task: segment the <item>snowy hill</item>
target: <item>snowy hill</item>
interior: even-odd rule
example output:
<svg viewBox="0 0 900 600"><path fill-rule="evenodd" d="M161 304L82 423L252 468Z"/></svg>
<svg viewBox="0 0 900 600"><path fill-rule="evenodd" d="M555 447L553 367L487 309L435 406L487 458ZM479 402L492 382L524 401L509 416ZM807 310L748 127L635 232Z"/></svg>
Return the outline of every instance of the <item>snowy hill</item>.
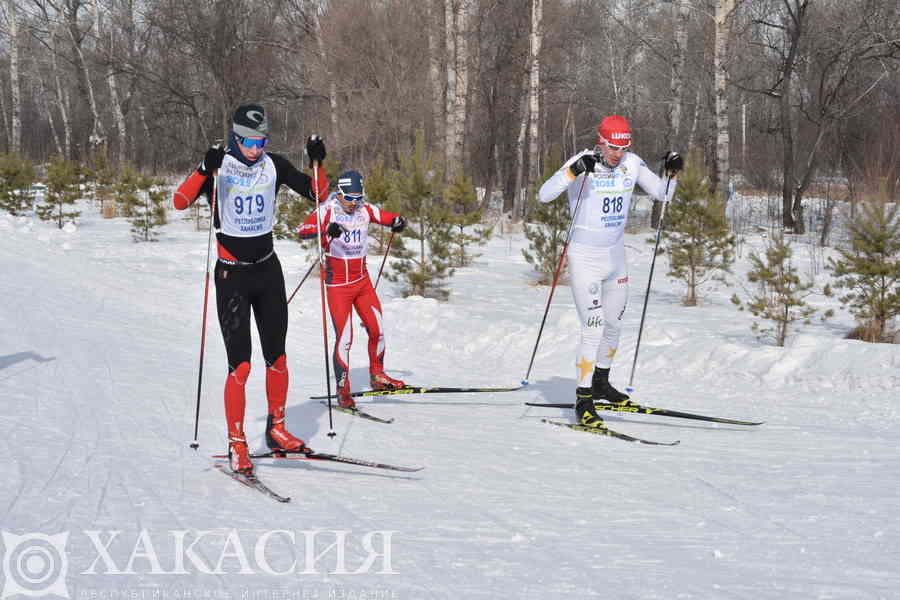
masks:
<svg viewBox="0 0 900 600"><path fill-rule="evenodd" d="M635 379L635 399L647 405L767 422L754 428L636 415L604 415L611 428L650 439L682 441L678 447L646 446L549 427L541 417L569 419L569 411L525 407L524 402L569 402L573 396L577 320L568 288L557 290L528 388L512 393L403 396L367 400L364 407L396 422L387 426L334 413L335 438L329 438L328 410L308 396L325 392L318 281L308 280L291 305L287 348L290 368L288 427L317 450L426 469L412 474L312 461L257 462L258 477L294 501L281 505L220 475L209 455L225 450L222 388L227 364L211 298L197 453L187 447L193 436L206 232L196 232L174 212L160 242L133 244L125 222L101 219L87 206L79 226L64 232L42 222L0 214L0 265L5 310L0 313L0 397L4 597L67 595L72 598L360 599L675 599L900 598L900 527L897 520L899 347L845 340L849 316L801 327L784 349L758 342L750 330L750 317L729 304L732 288L711 289L698 309L680 306L680 287L665 278L665 264L658 264ZM525 374L548 290L531 284L520 235L493 238L472 266L457 271L449 303L400 297L397 286L381 279L389 374L425 386L515 386ZM612 382L623 388L629 377L651 253L643 234L628 237L632 292ZM247 428L251 449L263 449L265 420L264 368L254 328L254 368L248 384ZM290 290L308 266L306 253L292 242L276 242ZM366 387L365 334L357 324L352 357L354 388ZM735 273L745 273L747 251L763 241L749 239ZM836 307L835 301L818 297L817 306Z"/></svg>

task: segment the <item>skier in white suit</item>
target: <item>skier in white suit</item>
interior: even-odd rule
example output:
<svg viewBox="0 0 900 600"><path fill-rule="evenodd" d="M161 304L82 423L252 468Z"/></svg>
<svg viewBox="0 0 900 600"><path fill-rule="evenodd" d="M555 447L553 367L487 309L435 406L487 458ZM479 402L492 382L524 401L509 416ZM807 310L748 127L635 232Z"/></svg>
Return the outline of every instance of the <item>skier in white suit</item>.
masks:
<svg viewBox="0 0 900 600"><path fill-rule="evenodd" d="M633 139L628 120L616 114L604 118L597 128L598 138L596 148L575 154L540 188L540 202L551 202L567 189L571 216L574 222L568 252L574 300L581 324L581 336L576 355L576 418L580 424L591 427L604 427L603 421L595 411L594 401L625 405L630 398L609 383L609 372L618 347L622 320L628 297L628 276L624 244L624 233L635 184L655 199L668 203L673 197L677 183L676 176L683 167L683 158L676 152L667 152L665 159L665 177L661 179L649 169L641 158L628 150Z"/></svg>

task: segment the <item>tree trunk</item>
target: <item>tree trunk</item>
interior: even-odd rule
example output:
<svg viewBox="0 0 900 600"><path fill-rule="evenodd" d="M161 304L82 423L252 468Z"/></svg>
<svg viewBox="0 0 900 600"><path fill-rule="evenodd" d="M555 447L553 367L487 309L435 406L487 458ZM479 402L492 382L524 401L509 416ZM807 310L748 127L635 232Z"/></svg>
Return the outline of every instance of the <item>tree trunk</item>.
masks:
<svg viewBox="0 0 900 600"><path fill-rule="evenodd" d="M781 132L783 143L782 168L783 173L782 196L782 212L784 232L801 234L805 232L805 226L802 217L802 207L799 200L795 201L795 157L793 123L791 109L791 104L793 93L793 80L799 46L804 32L806 8L808 0L801 0L788 7L788 13L784 19L784 33L788 50L781 73L782 81L779 102L779 115Z"/></svg>
<svg viewBox="0 0 900 600"><path fill-rule="evenodd" d="M90 110L93 123L88 142L90 146L95 148L101 146L105 141L105 129L99 114L89 70L81 45L80 33L77 21L77 7L68 11L66 15L67 21L67 29L74 52L74 56L84 95Z"/></svg>
<svg viewBox="0 0 900 600"><path fill-rule="evenodd" d="M686 27L689 15L689 6L687 0L676 0L672 7L672 19L674 24L670 81L670 93L668 117L668 125L665 135L664 147L666 151L675 148L681 124L681 119L683 108L683 84L685 60L687 45L687 34ZM662 210L662 203L652 199L651 225L654 229L658 228ZM683 148L681 152L686 152L688 148Z"/></svg>
<svg viewBox="0 0 900 600"><path fill-rule="evenodd" d="M728 80L726 66L730 29L729 18L735 6L735 0L718 0L716 7L715 20L715 38L714 61L715 94L716 134L716 169L715 192L721 198L727 200L730 178L730 139L729 130L730 124L727 91Z"/></svg>
<svg viewBox="0 0 900 600"><path fill-rule="evenodd" d="M9 26L9 47L10 81L11 92L10 101L11 120L10 125L10 148L12 152L19 153L21 149L21 88L19 76L19 40L16 10L16 0L7 0L7 11Z"/></svg>
<svg viewBox="0 0 900 600"><path fill-rule="evenodd" d="M325 70L326 77L329 82L329 115L331 127L331 137L330 144L335 148L340 148L340 143L338 113L339 114L336 84L336 79L329 66L324 40L321 29L321 23L318 7L314 7L311 12L313 16L316 41L319 60L321 65Z"/></svg>
<svg viewBox="0 0 900 600"><path fill-rule="evenodd" d="M107 64L106 78L110 94L110 102L117 133L118 141L117 164L122 165L127 161L127 133L126 122L119 95L115 74L115 27L110 23L109 38L109 47L106 58ZM100 10L100 2L94 2L94 16L97 38L98 40L102 39L102 34Z"/></svg>
<svg viewBox="0 0 900 600"><path fill-rule="evenodd" d="M42 74L38 80L39 86L39 103L45 114L48 121L52 136L56 149L57 154L65 155L63 146L52 113L52 111L48 97L48 93Z"/></svg>
<svg viewBox="0 0 900 600"><path fill-rule="evenodd" d="M543 0L532 0L529 72L529 140L528 163L528 180L526 186L526 201L532 197L532 188L540 173L540 162L539 133L538 120L540 116L540 55L543 38Z"/></svg>
<svg viewBox="0 0 900 600"><path fill-rule="evenodd" d="M457 39L457 22L456 17L458 0L445 0L445 63L447 67L446 93L445 100L445 131L444 144L446 159L444 164L446 177L448 181L457 170L459 158L456 154L457 144L455 138L457 128L455 122L457 114L455 108L457 101L456 45Z"/></svg>
<svg viewBox="0 0 900 600"><path fill-rule="evenodd" d="M51 55L51 66L54 79L57 104L63 125L64 153L65 158L69 160L73 159L72 152L72 126L69 117L69 105L70 107L68 92L63 89L56 58L57 54L55 47Z"/></svg>
<svg viewBox="0 0 900 600"><path fill-rule="evenodd" d="M468 0L459 0L456 21L456 81L454 115L454 142L456 146L453 150L457 172L464 170L465 144L465 128L467 117L467 111L469 71L468 26L470 8ZM448 170L448 184L451 180Z"/></svg>
<svg viewBox="0 0 900 600"><path fill-rule="evenodd" d="M437 141L446 139L444 131L445 119L445 111L443 103L443 83L441 78L440 33L439 11L438 6L439 0L427 0L428 34L429 64L429 79L431 94L432 117L434 130L432 139L436 141L431 146L441 148L440 160L445 160L445 146Z"/></svg>
<svg viewBox="0 0 900 600"><path fill-rule="evenodd" d="M670 100L669 113L669 125L666 137L666 149L671 149L679 136L681 125L681 118L683 110L684 70L686 61L687 43L687 25L689 14L688 0L677 0L673 4L673 22L674 26L673 41L673 52L671 68Z"/></svg>
<svg viewBox="0 0 900 600"><path fill-rule="evenodd" d="M516 172L512 211L512 221L517 222L523 217L524 213L524 206L523 206L524 194L522 191L524 174L524 163L526 159L524 155L525 149L525 139L527 131L528 123L527 95L522 94L522 99L520 103L520 125L516 143L515 155L516 159ZM524 80L522 86L523 90L527 88L529 77L527 69L524 75Z"/></svg>

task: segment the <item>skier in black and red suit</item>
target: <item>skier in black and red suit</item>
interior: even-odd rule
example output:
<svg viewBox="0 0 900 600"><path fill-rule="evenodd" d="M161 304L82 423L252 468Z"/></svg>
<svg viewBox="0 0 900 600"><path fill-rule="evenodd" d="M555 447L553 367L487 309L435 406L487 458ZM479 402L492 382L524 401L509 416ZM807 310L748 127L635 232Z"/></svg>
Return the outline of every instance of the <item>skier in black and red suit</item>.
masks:
<svg viewBox="0 0 900 600"><path fill-rule="evenodd" d="M228 367L224 395L230 465L233 471L248 474L253 472L243 425L245 410L245 386L251 370L251 345L250 316L253 311L266 367L266 391L268 406L266 441L271 450L303 452L306 444L285 429L285 407L289 381L285 347L288 317L283 270L274 249L272 231L276 213L276 197L282 184L311 200L325 195L328 186L323 169L319 168L317 181L298 170L285 157L264 151L269 135L269 123L262 105L248 104L236 108L227 147L212 146L195 172L177 188L173 198L175 209L186 210L200 195L213 196L212 175L218 170L218 198L215 203L214 225L216 230L218 260L214 269L218 316L228 358ZM321 137L311 135L306 146L310 164L321 164L327 154Z"/></svg>

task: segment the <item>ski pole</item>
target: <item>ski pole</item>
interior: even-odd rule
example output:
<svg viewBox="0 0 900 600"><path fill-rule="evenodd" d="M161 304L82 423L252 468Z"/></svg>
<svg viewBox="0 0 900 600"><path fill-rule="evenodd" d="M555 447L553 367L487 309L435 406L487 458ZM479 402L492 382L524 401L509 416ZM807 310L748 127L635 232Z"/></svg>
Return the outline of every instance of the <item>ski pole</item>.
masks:
<svg viewBox="0 0 900 600"><path fill-rule="evenodd" d="M668 202L664 202L660 215L656 235L655 243L645 295L639 327L632 367L628 385L625 390L630 393L634 392L633 383L642 334L644 326L648 302L658 249L660 244L663 227L663 223ZM671 178L667 178L664 198L668 198L668 191Z"/></svg>
<svg viewBox="0 0 900 600"><path fill-rule="evenodd" d="M387 258L394 238L395 232L392 231L389 240L383 259L381 263L374 287L376 290Z"/></svg>
<svg viewBox="0 0 900 600"><path fill-rule="evenodd" d="M310 267L306 273L298 284L293 292L287 301L287 304L290 304L291 301L300 288L311 273L314 267L316 266L317 262L314 261L310 266Z"/></svg>
<svg viewBox="0 0 900 600"><path fill-rule="evenodd" d="M213 175L213 186L212 197L210 201L210 216L206 262L203 307L202 313L201 336L197 392L194 431L194 437L190 447L196 450L199 448L198 436L199 418L202 384L203 369L205 348L205 340L207 321L208 294L209 290L210 270L210 253L212 245L213 230L213 226L218 188L217 183L218 179L217 170Z"/></svg>
<svg viewBox="0 0 900 600"><path fill-rule="evenodd" d="M529 385L529 378L539 344L549 311L553 296L566 255L571 236L578 214L585 184L589 175L585 173L577 198L573 217L568 228L565 241L554 276L550 291L543 316L533 350L525 378L520 382L524 386Z"/></svg>
<svg viewBox="0 0 900 600"><path fill-rule="evenodd" d="M328 400L329 426L330 430L327 436L332 438L336 436L333 426L332 396L330 389L330 371L327 326L327 314L325 284L326 273L323 250L322 237L322 226L319 202L318 177L318 167L317 162L313 162L315 206L318 236L317 242L320 271L320 290L322 317L324 349L326 380L326 388Z"/></svg>

